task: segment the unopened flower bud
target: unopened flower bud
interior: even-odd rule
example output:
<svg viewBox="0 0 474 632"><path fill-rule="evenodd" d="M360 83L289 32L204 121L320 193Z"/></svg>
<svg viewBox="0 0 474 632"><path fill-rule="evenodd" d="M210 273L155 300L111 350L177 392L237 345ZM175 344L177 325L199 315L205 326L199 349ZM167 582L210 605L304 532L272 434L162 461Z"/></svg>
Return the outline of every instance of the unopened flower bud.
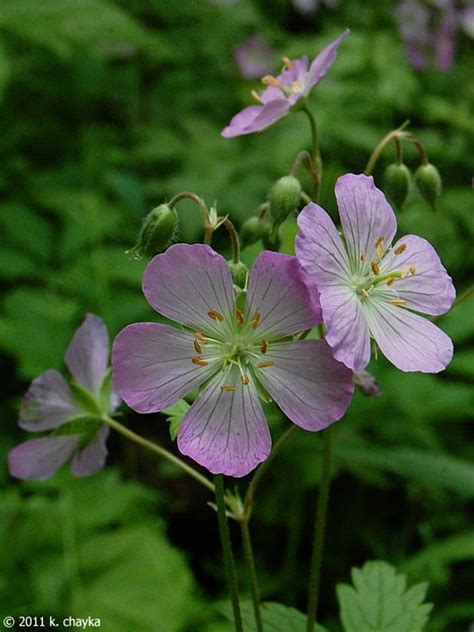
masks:
<svg viewBox="0 0 474 632"><path fill-rule="evenodd" d="M409 191L411 180L411 174L409 168L404 164L392 164L387 167L384 174L383 187L387 195L397 209L400 209L405 201Z"/></svg>
<svg viewBox="0 0 474 632"><path fill-rule="evenodd" d="M234 284L240 288L245 288L248 273L248 269L246 265L241 261L237 262L237 263L232 260L231 259L228 263Z"/></svg>
<svg viewBox="0 0 474 632"><path fill-rule="evenodd" d="M270 193L269 198L271 212L275 223L279 225L287 218L289 214L297 209L300 201L301 185L298 179L290 175L281 178L274 184Z"/></svg>
<svg viewBox="0 0 474 632"><path fill-rule="evenodd" d="M138 259L142 256L151 257L164 251L171 243L177 227L178 221L176 210L166 204L162 204L152 210L144 220L141 227L137 243L130 252Z"/></svg>
<svg viewBox="0 0 474 632"><path fill-rule="evenodd" d="M264 246L268 249L277 252L281 246L282 240L281 234L278 226L268 223L264 223L262 231L262 241Z"/></svg>
<svg viewBox="0 0 474 632"><path fill-rule="evenodd" d="M420 166L415 173L415 181L421 196L430 204L433 210L436 210L436 203L441 194L442 183L439 172L435 166L430 163Z"/></svg>
<svg viewBox="0 0 474 632"><path fill-rule="evenodd" d="M239 234L241 246L242 248L246 246L250 245L254 243L260 239L262 235L262 224L258 217L254 216L247 219L242 225Z"/></svg>

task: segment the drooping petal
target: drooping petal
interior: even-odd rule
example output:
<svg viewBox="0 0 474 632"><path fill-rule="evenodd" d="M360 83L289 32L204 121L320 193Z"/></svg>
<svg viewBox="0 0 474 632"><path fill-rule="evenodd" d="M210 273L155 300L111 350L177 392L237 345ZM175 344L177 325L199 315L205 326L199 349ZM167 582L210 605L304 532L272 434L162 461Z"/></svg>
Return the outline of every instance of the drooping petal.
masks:
<svg viewBox="0 0 474 632"><path fill-rule="evenodd" d="M392 304L376 296L364 302L364 310L371 332L382 352L396 367L403 371L418 371L432 373L436 373L444 370L451 360L453 353L453 345L449 337L440 329L428 320L401 307Z"/></svg>
<svg viewBox="0 0 474 632"><path fill-rule="evenodd" d="M396 218L394 213L381 190L376 187L371 176L348 174L338 178L335 190L339 211L352 269L357 271L361 266L364 260L370 261L374 258L377 244L380 244L379 248L384 251L391 243L396 231Z"/></svg>
<svg viewBox="0 0 474 632"><path fill-rule="evenodd" d="M108 365L109 351L109 336L105 325L101 318L93 314L87 314L83 323L75 333L65 355L65 362L76 381L93 393L97 393L101 384Z"/></svg>
<svg viewBox="0 0 474 632"><path fill-rule="evenodd" d="M340 45L346 38L351 31L347 28L339 37L321 51L313 61L311 64L306 80L304 94L308 94L311 89L326 75L336 59L338 49Z"/></svg>
<svg viewBox="0 0 474 632"><path fill-rule="evenodd" d="M127 326L119 333L114 342L112 352L113 382L123 400L134 410L141 413L147 413L159 411L173 404L203 383L219 368L218 362L212 362L206 367L191 362L196 353L193 345L194 339L192 335L163 324L151 323L139 323Z"/></svg>
<svg viewBox="0 0 474 632"><path fill-rule="evenodd" d="M230 125L223 130L222 136L228 138L262 131L287 114L292 104L292 103L285 98L270 100L262 106L250 106L246 108L247 112L245 117L248 121L244 124L244 118L234 121L239 114L231 121ZM255 110L250 111L250 108L260 108L255 117Z"/></svg>
<svg viewBox="0 0 474 632"><path fill-rule="evenodd" d="M98 472L104 466L108 452L106 445L106 441L110 431L108 427L103 426L96 434L92 441L85 446L82 450L76 452L71 463L71 471L75 477L84 477L92 475Z"/></svg>
<svg viewBox="0 0 474 632"><path fill-rule="evenodd" d="M311 328L320 322L321 318L317 297L310 298L308 289L305 284L300 266L296 257L264 250L257 258L251 271L245 310L247 319L253 319L257 317L258 323L255 327L255 331L258 336L273 338L289 335Z"/></svg>
<svg viewBox="0 0 474 632"><path fill-rule="evenodd" d="M332 348L336 359L353 369L362 369L368 364L370 357L370 344L368 328L358 300L350 284L351 271L347 253L332 221L328 214L318 205L311 203L304 208L298 217L299 233L296 240L296 254L307 277L314 282L319 291L319 299L326 328L326 340Z"/></svg>
<svg viewBox="0 0 474 632"><path fill-rule="evenodd" d="M235 477L243 477L268 457L271 447L271 437L255 387L251 381L246 385L242 384L237 367L233 367L212 381L192 406L183 420L178 433L178 447L182 454L189 456L214 474L220 473ZM221 390L226 385L236 390Z"/></svg>
<svg viewBox="0 0 474 632"><path fill-rule="evenodd" d="M45 437L24 442L9 452L9 470L11 475L17 478L25 480L45 480L49 478L63 465L71 458L75 451L79 440L79 435L65 435L57 436Z"/></svg>
<svg viewBox="0 0 474 632"><path fill-rule="evenodd" d="M226 260L207 245L199 244L192 245L184 244L177 244L172 246L164 253L153 258L144 272L143 291L150 304L156 311L173 320L203 332L211 332L219 337L228 325L229 318L233 318L235 307L235 294L231 275ZM209 312L217 312L226 318L223 323L210 317Z"/></svg>
<svg viewBox="0 0 474 632"><path fill-rule="evenodd" d="M69 387L62 375L57 370L48 370L32 382L22 402L20 411L19 424L23 429L35 432L56 428L65 423L74 416L78 415L80 411L75 402Z"/></svg>
<svg viewBox="0 0 474 632"><path fill-rule="evenodd" d="M274 362L272 366L254 369L258 379L285 414L297 425L312 431L322 430L342 417L351 400L354 388L352 371L334 359L330 348L323 340L300 340L292 342L272 343L268 347L264 360Z"/></svg>
<svg viewBox="0 0 474 632"><path fill-rule="evenodd" d="M252 105L243 109L232 118L228 126L227 126L222 130L221 135L225 138L232 138L247 133L245 131L254 121L261 111L262 107L261 105Z"/></svg>
<svg viewBox="0 0 474 632"><path fill-rule="evenodd" d="M451 278L442 264L434 248L424 239L415 235L407 235L397 241L382 263L381 272L385 274L395 271L406 271L407 277L400 279L395 279L390 288L397 295L393 298L400 298L406 301L408 308L421 312L433 315L443 314L450 308L455 298L455 290Z"/></svg>

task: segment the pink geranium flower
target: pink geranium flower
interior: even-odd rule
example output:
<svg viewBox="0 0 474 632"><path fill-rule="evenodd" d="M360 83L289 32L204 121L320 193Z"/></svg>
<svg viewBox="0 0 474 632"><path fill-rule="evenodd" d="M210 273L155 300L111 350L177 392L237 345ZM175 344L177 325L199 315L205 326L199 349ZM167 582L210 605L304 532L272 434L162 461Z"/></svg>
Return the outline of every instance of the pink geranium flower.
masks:
<svg viewBox="0 0 474 632"><path fill-rule="evenodd" d="M396 218L382 191L375 187L372 177L349 174L338 179L336 186L336 194L343 231L342 240L328 214L318 204L310 203L301 211L298 220L300 230L296 243L297 256L308 277L317 285L324 320L327 330L325 337L338 360L355 370L362 370L370 360L370 338L374 339L382 352L395 366L404 371L440 372L450 362L454 348L449 337L431 322L418 314L438 315L447 312L456 296L452 282L433 247L424 239L415 235L404 236L391 246L396 230Z"/></svg>
<svg viewBox="0 0 474 632"><path fill-rule="evenodd" d="M65 361L75 382L70 385L57 370L48 370L33 381L24 398L21 406L19 424L23 429L33 432L53 431L50 435L24 442L13 449L9 455L9 466L11 475L17 478L32 480L46 480L71 458L71 471L77 477L93 475L104 466L107 451L105 443L110 430L100 422L100 413L112 413L120 403L118 396L111 388L104 388L104 381L108 375L109 343L108 333L104 323L98 316L87 314L84 322L76 332L66 352Z"/></svg>
<svg viewBox="0 0 474 632"><path fill-rule="evenodd" d="M156 311L183 325L182 329L151 322L128 325L114 341L112 358L114 382L126 403L137 412L148 413L164 410L199 386L202 391L187 413L178 431L178 449L211 471L238 477L244 476L268 457L271 446L270 435L258 394L264 389L293 422L307 430L320 431L341 417L349 404L353 390L352 372L333 358L329 346L322 340L293 340L292 335L312 327L320 321L319 305L311 301L296 258L266 251L259 255L251 271L245 304L236 304L236 295L227 261L208 246L179 244L152 259L145 272L143 286L146 298Z"/></svg>
<svg viewBox="0 0 474 632"><path fill-rule="evenodd" d="M346 30L319 54L308 67L308 57L303 57L293 61L285 58L286 69L277 77L267 76L261 80L269 86L260 94L252 93L258 102L258 105L249 106L234 116L230 123L222 132L222 137L229 138L261 131L286 115L297 102L308 96L313 87L317 85L327 73L336 59L337 50L340 45L349 34L349 30Z"/></svg>

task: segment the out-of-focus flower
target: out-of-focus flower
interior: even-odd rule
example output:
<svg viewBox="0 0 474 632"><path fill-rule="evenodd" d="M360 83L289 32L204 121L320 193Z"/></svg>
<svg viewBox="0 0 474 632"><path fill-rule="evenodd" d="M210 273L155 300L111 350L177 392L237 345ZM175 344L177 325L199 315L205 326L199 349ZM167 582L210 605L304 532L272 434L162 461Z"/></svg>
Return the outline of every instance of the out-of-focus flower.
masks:
<svg viewBox="0 0 474 632"><path fill-rule="evenodd" d="M379 397L383 395L383 393L375 377L369 372L365 370L360 371L354 371L353 375L355 384L359 389L362 394L366 397Z"/></svg>
<svg viewBox="0 0 474 632"><path fill-rule="evenodd" d="M436 326L416 312L434 315L444 314L450 307L455 297L453 284L434 249L426 240L415 235L406 235L391 246L396 230L396 218L382 191L375 187L371 176L347 174L336 182L336 194L344 236L343 242L328 214L318 205L310 203L300 213L298 220L300 230L296 244L297 255L305 272L318 287L324 322L327 327L326 340L333 349L336 358L354 370L362 370L370 361L370 337L374 338L381 351L395 366L404 371L440 372L451 360L453 348L450 338Z"/></svg>
<svg viewBox="0 0 474 632"><path fill-rule="evenodd" d="M474 38L474 1L471 0L470 4L459 13L459 22L461 27L469 37Z"/></svg>
<svg viewBox="0 0 474 632"><path fill-rule="evenodd" d="M246 79L256 79L272 71L272 60L273 50L259 35L253 35L242 44L235 49L234 54L234 58L242 76Z"/></svg>
<svg viewBox="0 0 474 632"><path fill-rule="evenodd" d="M300 13L305 14L310 14L314 13L323 5L329 8L333 9L339 4L339 0L293 0L293 5Z"/></svg>
<svg viewBox="0 0 474 632"><path fill-rule="evenodd" d="M428 56L431 37L430 32L430 12L427 6L419 0L403 0L397 8L395 14L399 24L400 33L405 46L406 55L410 63L415 69L420 70L425 69L428 64Z"/></svg>
<svg viewBox="0 0 474 632"><path fill-rule="evenodd" d="M109 414L118 407L120 400L112 388L108 367L109 351L109 337L104 323L98 316L87 314L84 322L76 332L66 352L65 360L74 380L70 385L57 370L48 370L33 381L23 400L20 412L19 424L23 429L33 432L53 431L50 435L24 442L13 449L9 455L10 474L17 478L31 480L46 480L71 458L71 472L79 477L92 475L103 467L107 453L105 442L110 431L100 420L101 414Z"/></svg>
<svg viewBox="0 0 474 632"><path fill-rule="evenodd" d="M244 305L237 298L226 260L206 245L177 244L152 260L145 271L143 290L151 306L166 317L184 325L184 330L157 323L141 323L130 325L120 332L114 343L112 358L114 381L122 397L131 408L142 413L160 412L200 386L202 391L185 416L178 431L178 449L214 473L221 473L236 477L244 476L269 456L272 438L259 399L266 392L295 424L312 431L321 430L340 418L349 404L353 390L352 372L334 359L327 343L320 340L293 340L288 337L310 328L320 321L320 305L312 302L296 257L266 251L260 254L251 271Z"/></svg>
<svg viewBox="0 0 474 632"><path fill-rule="evenodd" d="M229 138L261 131L286 115L297 102L308 96L313 87L317 85L328 72L336 58L338 48L350 32L347 30L324 49L313 61L309 67L307 56L294 60L284 59L285 68L281 74L276 77L268 75L262 78L262 82L268 86L261 94L252 93L258 104L247 107L236 115L222 132L222 137Z"/></svg>

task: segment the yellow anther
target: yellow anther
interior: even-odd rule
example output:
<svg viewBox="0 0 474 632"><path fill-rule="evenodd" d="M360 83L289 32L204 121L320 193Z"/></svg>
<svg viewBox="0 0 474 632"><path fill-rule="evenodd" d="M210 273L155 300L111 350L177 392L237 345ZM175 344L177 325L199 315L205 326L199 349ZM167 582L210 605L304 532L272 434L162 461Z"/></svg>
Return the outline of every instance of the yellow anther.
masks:
<svg viewBox="0 0 474 632"><path fill-rule="evenodd" d="M389 286L391 286L394 282L395 279L393 277L389 277L386 283Z"/></svg>
<svg viewBox="0 0 474 632"><path fill-rule="evenodd" d="M239 325L243 325L245 322L245 317L241 310L240 309L236 309L236 318L237 322Z"/></svg>
<svg viewBox="0 0 474 632"><path fill-rule="evenodd" d="M396 306L403 306L406 304L406 300L402 299L393 299L389 301L392 304Z"/></svg>
<svg viewBox="0 0 474 632"><path fill-rule="evenodd" d="M259 368L265 368L273 366L273 361L264 361L262 362L256 363L256 366Z"/></svg>
<svg viewBox="0 0 474 632"><path fill-rule="evenodd" d="M265 339L264 338L261 342L260 347L260 351L263 355L264 354L267 352L268 346L268 341Z"/></svg>
<svg viewBox="0 0 474 632"><path fill-rule="evenodd" d="M379 275L380 274L380 270L379 266L376 261L371 261L371 267L372 271L375 275Z"/></svg>
<svg viewBox="0 0 474 632"><path fill-rule="evenodd" d="M366 259L366 254L365 250L362 250L360 254L360 259L363 263Z"/></svg>
<svg viewBox="0 0 474 632"><path fill-rule="evenodd" d="M303 86L300 81L294 81L291 85L291 90L294 92L298 92L302 91L303 87Z"/></svg>
<svg viewBox="0 0 474 632"><path fill-rule="evenodd" d="M262 77L261 82L265 85L269 85L275 87L280 87L278 80L274 77L270 75L265 75L267 76Z"/></svg>
<svg viewBox="0 0 474 632"><path fill-rule="evenodd" d="M220 322L224 321L224 317L219 311L215 310L209 310L208 312L208 316L212 319Z"/></svg>
<svg viewBox="0 0 474 632"><path fill-rule="evenodd" d="M221 391L226 392L232 392L236 391L236 387L232 385L223 385L225 386L221 386Z"/></svg>
<svg viewBox="0 0 474 632"><path fill-rule="evenodd" d="M367 299L370 297L369 292L364 288L363 287L360 291L363 297Z"/></svg>
<svg viewBox="0 0 474 632"><path fill-rule="evenodd" d="M248 376L244 375L241 375L241 381L243 385L248 385L249 381L249 380Z"/></svg>
<svg viewBox="0 0 474 632"><path fill-rule="evenodd" d="M382 236L376 240L375 246L375 250L377 257L381 257L384 251L384 248L385 238Z"/></svg>
<svg viewBox="0 0 474 632"><path fill-rule="evenodd" d="M284 56L282 59L282 61L284 65L286 68L291 70L294 66L294 62L289 59L288 57Z"/></svg>
<svg viewBox="0 0 474 632"><path fill-rule="evenodd" d="M194 356L192 359L192 363L193 363L199 366L206 366L208 365L208 361L204 360L202 357L198 356Z"/></svg>
<svg viewBox="0 0 474 632"><path fill-rule="evenodd" d="M256 91L257 90L252 90L251 93L251 95L258 103L263 104L263 102L260 96Z"/></svg>
<svg viewBox="0 0 474 632"><path fill-rule="evenodd" d="M259 324L261 320L261 316L260 313L257 312L254 317L251 321L251 325L253 329L257 329L256 328Z"/></svg>
<svg viewBox="0 0 474 632"><path fill-rule="evenodd" d="M195 339L194 342L194 349L195 349L197 354L201 354L202 353L202 349L200 344L199 343L197 339Z"/></svg>
<svg viewBox="0 0 474 632"><path fill-rule="evenodd" d="M394 250L395 255L399 255L403 253L406 249L406 244L402 243Z"/></svg>
<svg viewBox="0 0 474 632"><path fill-rule="evenodd" d="M205 338L201 332L198 331L193 334L198 342L205 345L209 342L207 338Z"/></svg>
<svg viewBox="0 0 474 632"><path fill-rule="evenodd" d="M415 275L417 271L416 268L417 267L412 266L414 267L410 267L409 270L412 275Z"/></svg>

